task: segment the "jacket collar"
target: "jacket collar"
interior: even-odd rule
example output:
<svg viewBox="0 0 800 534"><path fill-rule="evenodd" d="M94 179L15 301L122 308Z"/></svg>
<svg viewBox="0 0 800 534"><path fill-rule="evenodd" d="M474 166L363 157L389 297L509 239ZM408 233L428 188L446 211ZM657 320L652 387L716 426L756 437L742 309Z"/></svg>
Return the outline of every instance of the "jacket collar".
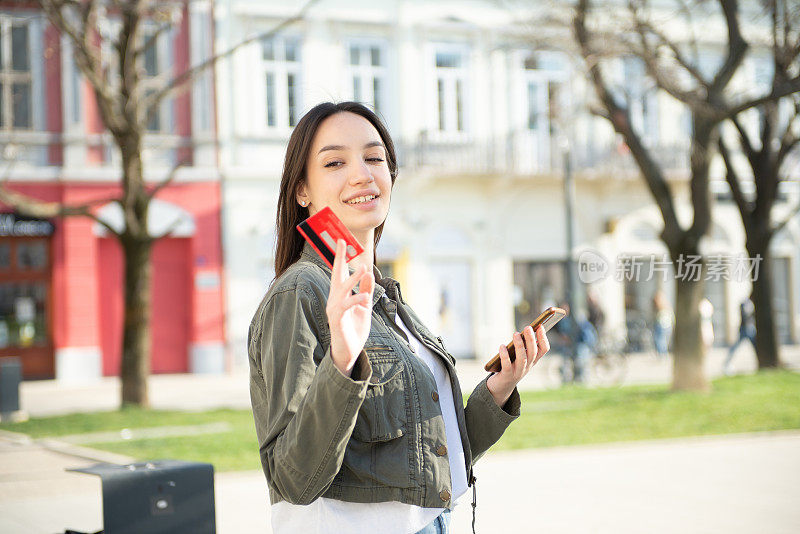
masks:
<svg viewBox="0 0 800 534"><path fill-rule="evenodd" d="M373 274L376 281L375 288L373 292L373 306L375 306L381 297L387 292L385 286L398 283L391 278L382 276L377 266L373 265ZM324 270L330 278L332 274L332 270L325 262L311 245L306 240L301 254L300 259L312 262ZM351 275L355 270L347 264L348 271ZM355 295L355 288L352 290Z"/></svg>

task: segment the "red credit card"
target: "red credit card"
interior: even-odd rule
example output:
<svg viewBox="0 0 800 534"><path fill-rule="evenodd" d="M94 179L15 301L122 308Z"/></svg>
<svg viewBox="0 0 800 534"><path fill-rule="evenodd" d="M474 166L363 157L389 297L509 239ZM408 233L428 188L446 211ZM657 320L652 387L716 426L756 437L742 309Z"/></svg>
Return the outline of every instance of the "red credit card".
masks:
<svg viewBox="0 0 800 534"><path fill-rule="evenodd" d="M349 261L363 252L363 248L342 222L329 207L325 207L317 213L300 223L296 228L319 254L332 270L335 257L337 239L344 239L347 245L346 252L346 261Z"/></svg>

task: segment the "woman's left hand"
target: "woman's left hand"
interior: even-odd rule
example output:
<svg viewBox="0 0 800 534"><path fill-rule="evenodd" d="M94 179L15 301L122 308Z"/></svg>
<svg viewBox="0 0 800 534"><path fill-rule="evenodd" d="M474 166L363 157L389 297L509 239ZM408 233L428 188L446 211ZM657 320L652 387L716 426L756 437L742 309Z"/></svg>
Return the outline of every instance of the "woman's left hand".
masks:
<svg viewBox="0 0 800 534"><path fill-rule="evenodd" d="M487 386L495 401L500 407L504 406L516 386L527 373L550 348L543 326L537 328L535 335L532 326L527 326L523 331L522 335L518 332L514 332L513 339L515 350L515 361L511 363L509 354L505 345L501 345L499 350L501 363L501 371L490 376L487 382ZM526 339L523 345L523 335Z"/></svg>

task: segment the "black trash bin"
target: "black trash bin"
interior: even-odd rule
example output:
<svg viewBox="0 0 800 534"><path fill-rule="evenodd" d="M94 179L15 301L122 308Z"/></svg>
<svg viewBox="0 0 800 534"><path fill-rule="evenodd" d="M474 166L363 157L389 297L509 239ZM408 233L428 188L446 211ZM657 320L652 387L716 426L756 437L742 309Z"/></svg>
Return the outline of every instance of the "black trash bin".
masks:
<svg viewBox="0 0 800 534"><path fill-rule="evenodd" d="M174 460L158 460L124 465L101 463L88 467L68 470L101 476L102 485L104 534L180 534L215 534L215 510L213 468L212 464Z"/></svg>
<svg viewBox="0 0 800 534"><path fill-rule="evenodd" d="M17 357L0 358L0 421L17 421L26 418L20 409L19 392L20 383L22 378L22 367L20 359Z"/></svg>

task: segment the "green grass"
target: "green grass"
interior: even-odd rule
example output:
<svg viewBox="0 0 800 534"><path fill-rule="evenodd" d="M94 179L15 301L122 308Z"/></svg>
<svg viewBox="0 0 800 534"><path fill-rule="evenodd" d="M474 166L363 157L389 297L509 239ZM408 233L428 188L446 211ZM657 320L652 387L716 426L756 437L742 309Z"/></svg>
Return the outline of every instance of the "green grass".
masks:
<svg viewBox="0 0 800 534"><path fill-rule="evenodd" d="M673 393L665 386L641 386L601 389L565 388L558 390L523 393L523 413L492 450L500 450L715 434L791 429L800 429L800 374L786 371L773 371L714 380L712 393ZM233 428L228 432L176 438L140 439L90 445L96 448L144 459L175 458L213 463L218 470L260 469L252 414L247 410L218 410L203 412L148 411L128 408L120 411L41 418L22 423L0 424L0 429L29 434L33 437L53 437L97 431L118 431L124 428L193 425L224 421Z"/></svg>
<svg viewBox="0 0 800 534"><path fill-rule="evenodd" d="M248 410L223 409L201 412L146 410L130 407L118 411L74 414L53 417L37 418L21 423L0 424L0 429L27 434L33 438L56 437L83 433L164 426L178 426L206 424L216 422L227 422L232 429L227 432L180 437L137 439L108 443L88 444L88 446L141 459L171 458L212 463L217 470L244 470L261 468L252 413Z"/></svg>
<svg viewBox="0 0 800 534"><path fill-rule="evenodd" d="M493 449L498 450L691 436L790 429L800 429L800 374L784 371L768 371L749 376L739 376L714 380L711 393L670 392L667 386L636 386L620 388L589 389L570 387L554 391L528 392L522 393L523 409L520 418L511 426Z"/></svg>

